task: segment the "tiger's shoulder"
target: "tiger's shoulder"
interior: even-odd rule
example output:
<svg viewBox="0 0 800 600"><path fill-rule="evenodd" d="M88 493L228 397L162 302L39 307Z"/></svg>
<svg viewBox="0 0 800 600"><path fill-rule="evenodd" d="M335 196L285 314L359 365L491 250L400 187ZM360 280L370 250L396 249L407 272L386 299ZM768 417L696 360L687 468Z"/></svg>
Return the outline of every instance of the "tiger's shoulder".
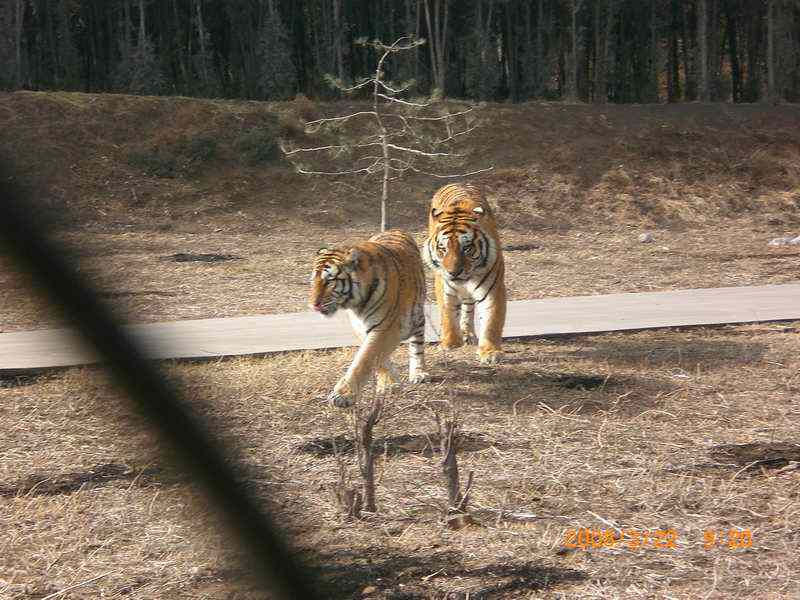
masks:
<svg viewBox="0 0 800 600"><path fill-rule="evenodd" d="M482 189L476 185L467 183L455 183L446 185L438 189L432 198L429 214L429 235L436 234L442 227L467 226L474 226L484 231L496 239L498 238L497 227L493 210Z"/></svg>

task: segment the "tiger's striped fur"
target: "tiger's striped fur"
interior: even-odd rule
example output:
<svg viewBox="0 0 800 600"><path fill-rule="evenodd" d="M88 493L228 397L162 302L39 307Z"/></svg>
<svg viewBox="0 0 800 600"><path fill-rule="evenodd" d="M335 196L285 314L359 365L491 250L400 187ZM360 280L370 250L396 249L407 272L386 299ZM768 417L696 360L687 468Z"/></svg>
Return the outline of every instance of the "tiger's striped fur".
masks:
<svg viewBox="0 0 800 600"><path fill-rule="evenodd" d="M366 241L347 248L321 249L316 257L311 277L310 308L326 316L333 315L339 308L348 310L352 326L362 343L348 371L338 382L327 398L337 407L349 406L370 375L377 370L379 391L383 389L394 380L389 357L402 341L407 340L409 344L409 380L413 383L421 383L427 379L424 361L424 331L425 325L424 304L426 293L424 270L419 251L413 239L406 233L394 230L378 234Z"/></svg>
<svg viewBox="0 0 800 600"><path fill-rule="evenodd" d="M506 291L504 279L504 259L492 209L479 188L466 184L450 184L439 189L432 198L428 234L423 250L423 257L434 272L436 297L441 317L441 343L444 348L460 347L463 343L478 343L478 355L481 362L494 363L502 357L502 334L506 313ZM474 324L474 310L477 306L481 322L480 333L476 336Z"/></svg>

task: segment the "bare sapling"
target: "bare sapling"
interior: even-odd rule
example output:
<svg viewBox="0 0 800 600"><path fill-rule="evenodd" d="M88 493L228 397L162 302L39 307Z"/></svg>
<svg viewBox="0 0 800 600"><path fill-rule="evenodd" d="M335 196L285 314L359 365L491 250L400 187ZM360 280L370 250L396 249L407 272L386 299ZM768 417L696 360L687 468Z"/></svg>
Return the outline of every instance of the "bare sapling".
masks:
<svg viewBox="0 0 800 600"><path fill-rule="evenodd" d="M444 516L447 526L454 529L459 529L476 523L468 511L469 497L473 482L473 471L468 472L466 485L462 492L458 459L458 452L463 438L457 413L451 402L448 402L448 408L443 416L439 411L434 411L439 439L439 449L441 457L442 474L446 485L448 501Z"/></svg>
<svg viewBox="0 0 800 600"><path fill-rule="evenodd" d="M387 63L394 55L413 50L426 42L409 35L401 37L389 46L378 40L358 40L358 44L375 49L378 57L374 73L347 88L341 80L329 77L329 82L343 93L354 94L370 90L370 104L347 114L306 122L306 134L321 135L327 143L311 147L290 147L286 141L281 142L281 150L299 174L343 178L352 177L362 185L377 180L380 186L381 232L390 228L389 210L390 184L412 173L438 178L459 178L487 171L492 167L462 172L440 173L441 166L451 170L463 165L467 157L466 153L455 151L455 145L478 126L474 107L461 103L454 111L446 104L430 100L404 98L417 83L412 80L398 84L386 78ZM306 164L309 159L317 166Z"/></svg>
<svg viewBox="0 0 800 600"><path fill-rule="evenodd" d="M360 519L363 505L363 494L360 489L352 484L348 475L348 470L346 462L336 445L335 436L332 439L334 454L337 460L338 468L338 480L332 487L339 508L347 519Z"/></svg>
<svg viewBox="0 0 800 600"><path fill-rule="evenodd" d="M356 394L350 416L359 473L361 477L361 489L351 483L346 462L334 439L333 446L339 468L338 481L332 486L339 508L346 517L358 519L362 517L362 511L369 513L377 513L375 464L378 453L374 444L374 429L383 416L384 402L384 394L376 391L369 396L369 402L362 401L369 395L365 394Z"/></svg>
<svg viewBox="0 0 800 600"><path fill-rule="evenodd" d="M384 402L383 394L376 391L372 396L371 402L365 406L359 402L354 403L353 421L359 469L362 477L363 494L365 511L373 513L377 512L375 491L376 487L375 480L375 464L376 454L374 444L374 428L382 417Z"/></svg>

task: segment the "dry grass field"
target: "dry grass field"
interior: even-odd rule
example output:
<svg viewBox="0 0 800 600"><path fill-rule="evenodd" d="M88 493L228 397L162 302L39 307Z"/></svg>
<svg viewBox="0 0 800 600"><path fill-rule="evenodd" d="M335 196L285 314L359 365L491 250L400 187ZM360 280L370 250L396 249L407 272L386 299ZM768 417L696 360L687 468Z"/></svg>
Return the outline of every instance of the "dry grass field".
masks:
<svg viewBox="0 0 800 600"><path fill-rule="evenodd" d="M446 354L427 348L431 383L394 389L378 431L378 514L353 523L342 519L329 487L339 474L331 440L348 451L348 414L321 402L352 357L352 349L161 365L195 409L236 451L247 486L273 511L303 558L324 582L324 598L795 598L800 596L800 468L797 397L800 392L800 322L666 330L510 341L506 361L493 367L478 364L470 347ZM376 209L330 183L299 180L278 162L237 164L236 127L258 126L272 110L288 128L300 114L334 109L295 102L282 105L70 94L0 94L0 151L14 154L21 178L82 270L129 321L153 321L303 310L310 256L323 242L356 240L371 233ZM546 104L485 107L489 124L479 140L499 169L482 179L501 217L512 299L798 281L798 248L766 246L770 238L800 231L800 113L796 107L719 106L597 107ZM203 493L161 451L161 445L99 368L78 368L0 380L0 599L99 598L246 600L261 598ZM462 473L474 472L471 505L476 525L453 531L441 522L446 493L428 405L456 398L466 439L459 457ZM35 296L26 277L0 255L0 331L50 327L64 320ZM221 141L213 161L188 166L163 153L178 137L216 134ZM426 200L436 183L420 182L396 206L396 223L422 236ZM143 172L140 162L156 158L179 172L158 176ZM187 255L215 254L229 260L186 261ZM655 243L637 243L642 231L653 231Z"/></svg>

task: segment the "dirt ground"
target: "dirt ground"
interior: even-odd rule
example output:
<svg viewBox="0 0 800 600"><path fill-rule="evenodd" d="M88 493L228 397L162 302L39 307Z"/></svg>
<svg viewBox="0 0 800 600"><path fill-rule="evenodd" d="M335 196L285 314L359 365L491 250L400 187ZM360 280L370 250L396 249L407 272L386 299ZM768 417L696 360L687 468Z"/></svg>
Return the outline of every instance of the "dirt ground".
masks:
<svg viewBox="0 0 800 600"><path fill-rule="evenodd" d="M434 347L426 349L433 382L393 390L387 415L378 428L378 514L357 522L343 520L330 488L339 470L330 439L346 450L351 437L347 414L321 401L351 360L353 350L296 353L204 363L161 363L198 412L237 453L245 482L275 513L305 561L324 580L324 598L792 598L800 596L797 516L800 511L800 446L796 437L800 383L800 322L649 331L509 341L506 361L494 367L478 365L471 347L444 354ZM800 233L800 112L796 106L591 107L544 104L486 107L490 124L480 141L499 168L481 180L500 215L511 299L790 282L798 280L799 246L768 247L771 238ZM67 94L0 93L0 151L15 150L20 176L78 266L126 320L139 322L304 310L311 256L322 244L360 239L374 232L375 207L327 183L298 180L281 165L235 165L230 139L203 172L161 178L137 171L124 157L131 148L149 150L204 128L256 123L264 109L291 117L308 106ZM58 598L262 599L200 489L161 453L162 445L97 367L0 378L0 598L40 599L82 583ZM459 458L463 476L474 473L470 505L477 525L454 531L441 522L446 495L438 451L431 449L435 423L427 407L448 401L458 405L466 440ZM49 327L64 320L35 295L26 277L0 254L0 332ZM422 237L426 202L436 183L413 184L393 205L396 224ZM652 244L636 241L645 230L654 233ZM52 142L36 150L36 137ZM354 458L344 459L354 478Z"/></svg>
<svg viewBox="0 0 800 600"><path fill-rule="evenodd" d="M305 227L299 235L300 225L263 232L236 233L178 234L153 231L71 233L59 236L72 250L83 274L90 278L108 301L129 321L146 322L306 311L309 272L315 251L325 243L349 243L369 237L374 231L364 226L332 231L316 227ZM784 234L784 230L742 220L725 222L723 226L677 230L627 226L572 227L565 232L546 228L526 232L507 227L503 232L510 299L519 299L782 283L798 280L800 246L768 246L769 239ZM59 325L61 321L45 302L32 300L29 280L0 257L0 296L4 308L0 317L0 331L34 329ZM638 243L638 235L651 230L656 240L652 243ZM418 241L424 239L424 230L416 231ZM208 254L212 262L201 260Z"/></svg>
<svg viewBox="0 0 800 600"><path fill-rule="evenodd" d="M329 438L350 435L347 414L320 402L352 356L351 351L297 353L216 363L165 366L216 432L237 449L249 487L278 511L297 548L327 583L322 597L423 598L791 598L799 594L796 514L800 511L800 446L796 445L797 394L800 389L797 323L598 335L510 343L507 363L492 368L478 365L470 348L442 356L429 349L432 383L395 390L386 420L379 426L379 515L360 522L343 522L330 489L338 470ZM105 576L67 595L72 598L258 598L212 512L189 480L158 455L159 444L96 369L84 368L32 378L0 390L2 420L8 426L0 444L0 520L4 534L0 556L3 598L37 598L99 575ZM427 446L435 422L421 404L446 400L456 396L467 438L460 456L462 472L475 472L471 503L478 525L454 532L440 521L446 497L439 456ZM583 529L611 532L621 542L594 548L569 533ZM656 547L658 531L675 530L675 548ZM635 548L645 531L653 538Z"/></svg>

